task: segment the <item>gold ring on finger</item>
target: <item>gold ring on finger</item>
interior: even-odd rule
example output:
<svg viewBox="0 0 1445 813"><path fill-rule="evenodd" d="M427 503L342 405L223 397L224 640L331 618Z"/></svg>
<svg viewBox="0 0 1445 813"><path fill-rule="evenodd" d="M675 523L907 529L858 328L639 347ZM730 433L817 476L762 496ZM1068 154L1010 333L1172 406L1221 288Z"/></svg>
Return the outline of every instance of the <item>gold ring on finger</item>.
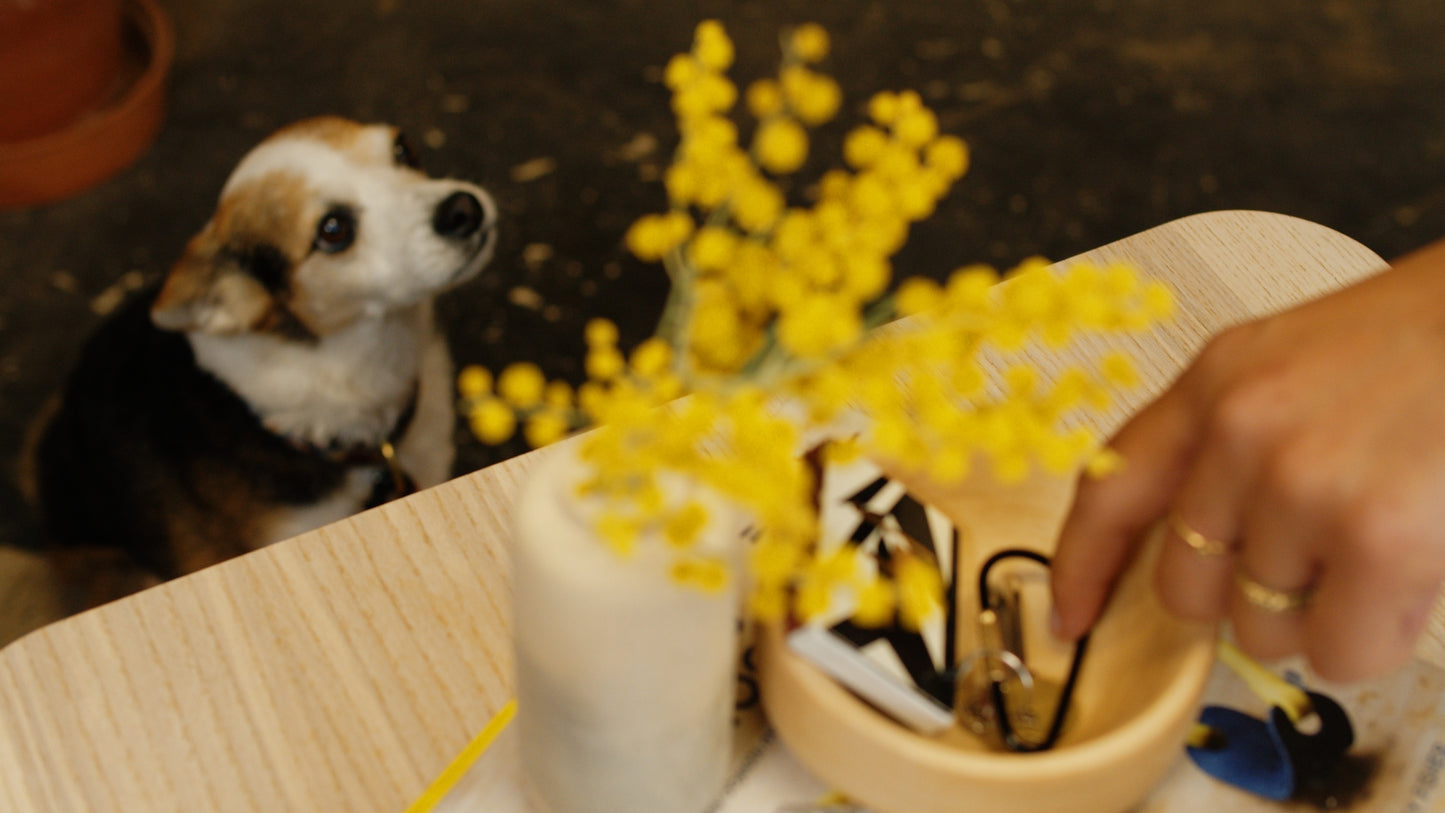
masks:
<svg viewBox="0 0 1445 813"><path fill-rule="evenodd" d="M1265 612L1276 614L1300 611L1307 606L1313 595L1313 586L1293 591L1278 590L1262 584L1246 574L1241 568L1235 572L1235 580L1241 594L1250 605Z"/></svg>
<svg viewBox="0 0 1445 813"><path fill-rule="evenodd" d="M1230 545L1223 541L1209 538L1188 525L1175 513L1169 513L1168 518L1169 527L1194 551L1203 557L1213 557L1225 554L1230 551Z"/></svg>

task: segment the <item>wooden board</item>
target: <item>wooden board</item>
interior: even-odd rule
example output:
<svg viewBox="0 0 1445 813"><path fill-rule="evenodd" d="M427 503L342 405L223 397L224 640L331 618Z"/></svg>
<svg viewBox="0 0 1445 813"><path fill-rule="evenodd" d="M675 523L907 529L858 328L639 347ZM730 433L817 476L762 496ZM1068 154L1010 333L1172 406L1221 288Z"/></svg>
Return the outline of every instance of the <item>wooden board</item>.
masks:
<svg viewBox="0 0 1445 813"><path fill-rule="evenodd" d="M39 630L0 650L0 810L15 811L396 811L403 809L511 697L510 600L506 549L513 493L544 451L514 459L402 500ZM1384 268L1384 261L1354 241L1315 224L1279 215L1222 211L1176 221L1088 253L1088 260L1126 259L1177 290L1181 315L1170 328L1137 342L1147 386L1126 402L1131 408L1167 385L1212 331L1314 296ZM1443 651L1438 636L1426 641L1427 654Z"/></svg>

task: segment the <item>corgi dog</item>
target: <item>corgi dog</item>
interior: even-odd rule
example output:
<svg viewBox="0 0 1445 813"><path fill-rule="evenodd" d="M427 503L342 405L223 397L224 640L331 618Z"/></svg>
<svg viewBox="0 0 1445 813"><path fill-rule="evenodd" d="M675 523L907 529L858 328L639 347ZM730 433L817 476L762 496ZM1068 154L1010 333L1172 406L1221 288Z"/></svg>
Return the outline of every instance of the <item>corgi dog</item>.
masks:
<svg viewBox="0 0 1445 813"><path fill-rule="evenodd" d="M287 538L449 477L455 454L452 359L432 312L435 296L476 276L489 262L497 241L496 206L483 188L460 180L431 178L419 170L413 150L395 128L327 117L301 121L268 137L244 157L223 186L216 210L160 284L124 306L91 337L36 447L35 485L57 574L73 608L83 608Z"/></svg>

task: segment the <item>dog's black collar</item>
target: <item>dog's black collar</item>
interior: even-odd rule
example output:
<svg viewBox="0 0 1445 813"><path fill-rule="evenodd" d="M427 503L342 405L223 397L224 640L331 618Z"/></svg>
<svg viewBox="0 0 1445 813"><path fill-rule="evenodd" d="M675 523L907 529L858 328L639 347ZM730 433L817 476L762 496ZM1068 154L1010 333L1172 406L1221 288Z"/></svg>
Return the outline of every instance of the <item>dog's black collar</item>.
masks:
<svg viewBox="0 0 1445 813"><path fill-rule="evenodd" d="M318 456L348 468L381 466L375 484L366 504L370 508L413 493L417 490L415 482L399 461L396 448L414 420L419 401L419 381L414 383L409 397L390 432L380 442L321 446L308 441L288 439L292 446L306 453Z"/></svg>

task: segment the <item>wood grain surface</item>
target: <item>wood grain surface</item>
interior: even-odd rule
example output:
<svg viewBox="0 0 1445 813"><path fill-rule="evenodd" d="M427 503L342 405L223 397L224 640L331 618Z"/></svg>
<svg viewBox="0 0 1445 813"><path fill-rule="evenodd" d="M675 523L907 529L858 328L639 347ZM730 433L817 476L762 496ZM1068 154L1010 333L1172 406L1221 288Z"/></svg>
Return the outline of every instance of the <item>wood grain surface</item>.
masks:
<svg viewBox="0 0 1445 813"><path fill-rule="evenodd" d="M76 617L43 628L0 650L0 811L401 811L510 698L512 668L507 547L513 494L545 450L515 459ZM1083 255L1092 261L1127 260L1174 287L1181 307L1173 325L1136 341L1146 384L1111 419L1116 421L1166 385L1218 328L1303 301L1386 267L1381 259L1351 239L1309 222L1265 213L1221 211L1176 221ZM1440 622L1422 644L1422 654L1445 665Z"/></svg>

